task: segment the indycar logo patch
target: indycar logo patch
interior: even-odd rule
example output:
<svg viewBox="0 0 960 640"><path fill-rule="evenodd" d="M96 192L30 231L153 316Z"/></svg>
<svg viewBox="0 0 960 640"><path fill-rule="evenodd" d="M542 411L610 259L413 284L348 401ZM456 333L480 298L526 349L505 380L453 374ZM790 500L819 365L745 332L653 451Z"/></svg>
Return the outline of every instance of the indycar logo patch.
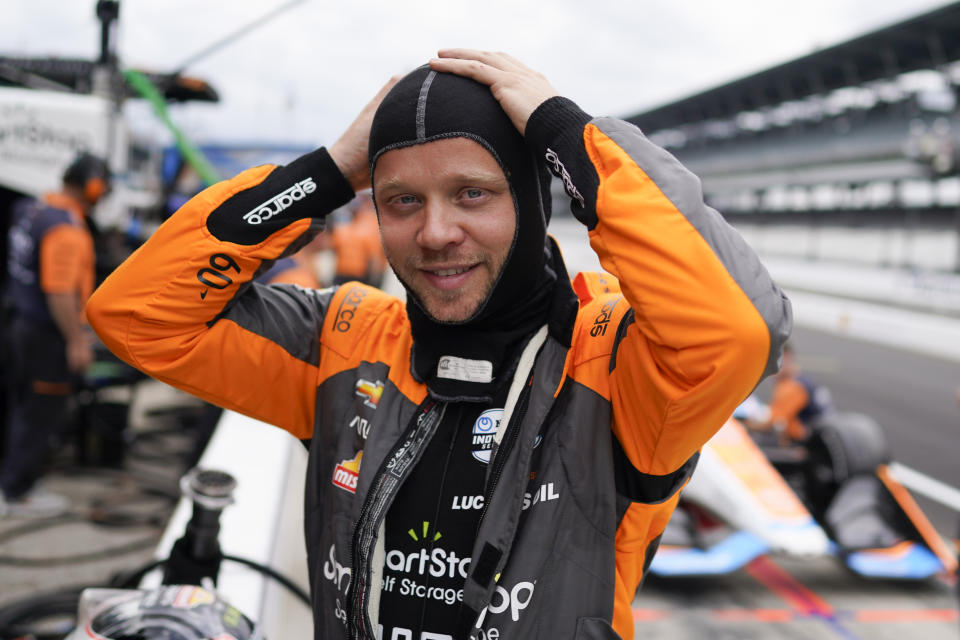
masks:
<svg viewBox="0 0 960 640"><path fill-rule="evenodd" d="M363 451L359 451L353 459L345 460L336 465L333 475L332 482L335 486L351 493L355 494L358 480L361 461L362 461Z"/></svg>
<svg viewBox="0 0 960 640"><path fill-rule="evenodd" d="M373 409L377 408L379 402L383 392L384 385L381 381L377 380L373 382L364 379L360 379L356 382L355 389L355 394L363 399L363 404Z"/></svg>
<svg viewBox="0 0 960 640"><path fill-rule="evenodd" d="M503 408L485 410L476 420L472 432L472 454L475 459L486 464L489 463L495 435L500 424L503 414Z"/></svg>

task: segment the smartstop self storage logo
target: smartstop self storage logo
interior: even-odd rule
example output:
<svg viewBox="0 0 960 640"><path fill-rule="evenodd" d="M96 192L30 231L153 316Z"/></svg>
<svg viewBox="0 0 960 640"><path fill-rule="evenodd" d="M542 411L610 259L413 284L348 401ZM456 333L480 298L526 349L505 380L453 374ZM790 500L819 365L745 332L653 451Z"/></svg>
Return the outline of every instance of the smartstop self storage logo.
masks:
<svg viewBox="0 0 960 640"><path fill-rule="evenodd" d="M419 549L405 550L394 549L387 552L385 558L385 574L382 591L389 592L397 591L401 595L422 599L438 600L451 605L462 600L463 590L459 588L467 577L470 561L469 555L461 556L456 551L445 549L442 545L443 534L431 528L430 523L425 521L418 526L410 528L406 534L416 543L423 543Z"/></svg>
<svg viewBox="0 0 960 640"><path fill-rule="evenodd" d="M418 526L408 530L407 535L414 541L423 545L419 549L389 550L385 557L385 573L382 588L384 592L397 592L401 595L419 599L433 599L451 606L463 600L462 586L467 577L471 560L469 556L461 556L456 551L446 549L442 546L443 534L431 527L429 522L424 521ZM518 621L522 612L529 604L535 588L534 582L522 581L510 586L498 585L481 619L489 613L493 615L508 613L513 622Z"/></svg>

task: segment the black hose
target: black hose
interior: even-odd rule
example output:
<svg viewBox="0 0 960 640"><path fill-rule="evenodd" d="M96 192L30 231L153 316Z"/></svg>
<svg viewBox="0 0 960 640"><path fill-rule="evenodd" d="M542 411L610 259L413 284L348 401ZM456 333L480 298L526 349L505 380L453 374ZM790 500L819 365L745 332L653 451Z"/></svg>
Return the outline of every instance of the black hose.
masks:
<svg viewBox="0 0 960 640"><path fill-rule="evenodd" d="M152 561L136 569L126 572L119 572L112 577L110 586L115 588L124 589L136 589L146 574L165 565L167 561L166 559Z"/></svg>
<svg viewBox="0 0 960 640"><path fill-rule="evenodd" d="M223 555L222 559L242 564L257 571L278 582L309 607L312 606L309 594L287 577L269 567L245 558L229 555ZM146 574L165 565L168 559L153 561L135 570L131 573L119 574L113 579L112 586L124 589L136 588Z"/></svg>
<svg viewBox="0 0 960 640"><path fill-rule="evenodd" d="M312 607L310 596L297 585L288 578L269 567L244 558L224 554L223 559L239 563L254 569L275 580L285 587L309 607Z"/></svg>

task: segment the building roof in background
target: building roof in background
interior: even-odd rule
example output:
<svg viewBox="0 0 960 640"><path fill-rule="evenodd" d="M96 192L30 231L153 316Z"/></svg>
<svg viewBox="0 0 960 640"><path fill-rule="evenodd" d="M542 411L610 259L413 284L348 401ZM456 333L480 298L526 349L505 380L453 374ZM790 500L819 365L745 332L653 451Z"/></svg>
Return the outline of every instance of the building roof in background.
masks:
<svg viewBox="0 0 960 640"><path fill-rule="evenodd" d="M960 1L932 11L727 83L630 117L629 121L650 132L716 119L727 119L740 112L760 109L842 88L895 77L900 74L923 69L936 69L960 59Z"/></svg>
<svg viewBox="0 0 960 640"><path fill-rule="evenodd" d="M87 94L91 92L93 72L96 65L94 61L76 58L44 57L22 57L0 56L0 86L12 86L30 88L60 90L74 93ZM159 88L167 101L175 102L198 101L216 102L220 99L217 91L205 81L198 78L176 74L141 71ZM131 88L127 87L125 97L139 97Z"/></svg>

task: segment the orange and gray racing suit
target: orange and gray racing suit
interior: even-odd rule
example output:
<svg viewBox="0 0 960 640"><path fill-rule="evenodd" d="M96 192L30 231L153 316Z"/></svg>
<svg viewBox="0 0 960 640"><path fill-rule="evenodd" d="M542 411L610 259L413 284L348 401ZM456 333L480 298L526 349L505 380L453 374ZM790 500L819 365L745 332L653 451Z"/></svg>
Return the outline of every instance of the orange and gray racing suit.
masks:
<svg viewBox="0 0 960 640"><path fill-rule="evenodd" d="M703 200L698 179L623 120L588 117L568 101L556 98L529 119L527 142L562 180L607 275L581 275L573 282L581 303L568 331L569 345L548 336L534 359L522 411L515 411L493 451L485 505L463 589L464 638L632 638L634 626L630 605L699 450L764 376L774 370L791 322L790 306L749 247ZM400 483L417 461L443 408L411 374L411 334L403 301L356 282L324 290L250 283L255 274L299 245L317 219L352 198L352 190L322 148L286 166L259 166L201 192L176 213L99 288L87 308L91 323L115 354L156 378L225 407L281 427L310 444L305 531L317 638L376 637L379 593L383 567L383 520ZM370 424L362 432L349 426L358 415ZM550 497L524 511L529 495ZM529 466L535 445L540 466L533 474Z"/></svg>

